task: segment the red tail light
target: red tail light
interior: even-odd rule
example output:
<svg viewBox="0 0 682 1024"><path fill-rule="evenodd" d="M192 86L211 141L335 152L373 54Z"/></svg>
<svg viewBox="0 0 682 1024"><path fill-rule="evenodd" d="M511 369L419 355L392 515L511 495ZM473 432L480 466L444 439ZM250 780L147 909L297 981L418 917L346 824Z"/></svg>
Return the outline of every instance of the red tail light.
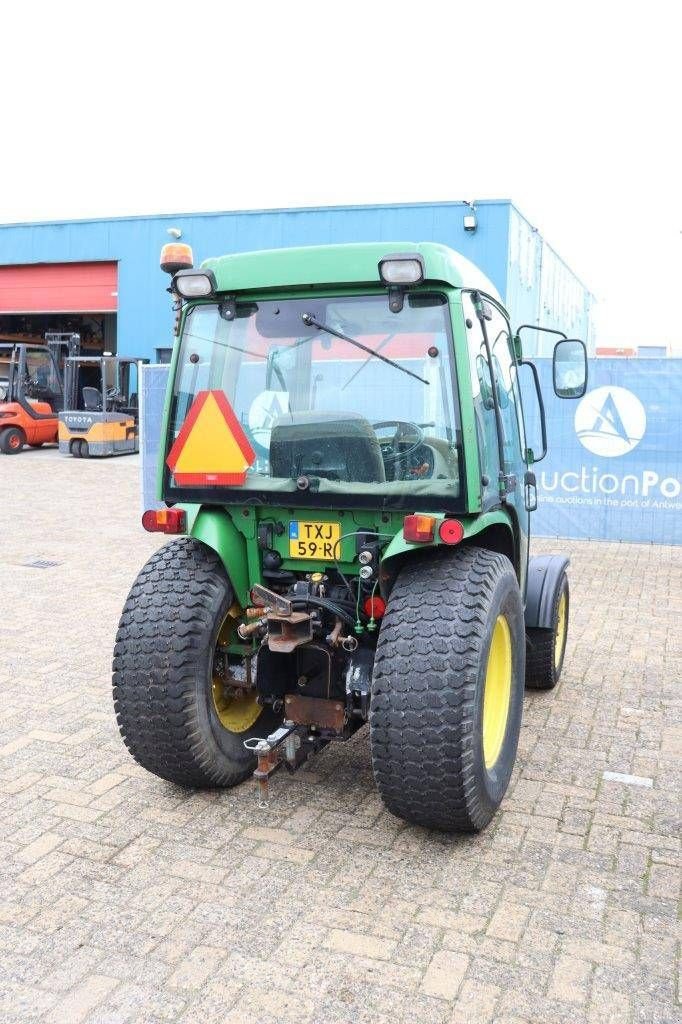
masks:
<svg viewBox="0 0 682 1024"><path fill-rule="evenodd" d="M403 535L405 540L412 543L429 543L433 541L436 521L434 516L416 514L405 516L403 526Z"/></svg>
<svg viewBox="0 0 682 1024"><path fill-rule="evenodd" d="M365 601L363 606L365 614L370 617L376 619L383 617L386 609L386 603L382 598L378 596L373 597L369 596Z"/></svg>
<svg viewBox="0 0 682 1024"><path fill-rule="evenodd" d="M177 534L185 532L186 519L184 510L177 508L165 508L163 509L145 511L142 516L142 524L145 530L149 532L160 532L168 534Z"/></svg>
<svg viewBox="0 0 682 1024"><path fill-rule="evenodd" d="M455 519L444 519L439 528L439 536L441 541L445 544L452 545L457 544L463 539L464 533L464 529L461 523Z"/></svg>

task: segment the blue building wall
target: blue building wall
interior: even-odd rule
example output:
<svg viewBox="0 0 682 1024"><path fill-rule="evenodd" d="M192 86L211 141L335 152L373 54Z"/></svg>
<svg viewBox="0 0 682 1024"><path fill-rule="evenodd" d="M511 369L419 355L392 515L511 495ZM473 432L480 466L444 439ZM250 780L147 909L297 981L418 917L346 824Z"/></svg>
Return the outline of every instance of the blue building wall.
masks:
<svg viewBox="0 0 682 1024"><path fill-rule="evenodd" d="M514 326L522 324L535 324L564 331L570 337L580 338L586 342L590 355L595 354L592 318L593 296L555 251L512 204L509 211L509 235L507 276L505 298ZM541 332L527 332L524 337L524 349L527 355L539 356L550 355L556 339Z"/></svg>
<svg viewBox="0 0 682 1024"><path fill-rule="evenodd" d="M521 277L523 263L517 258L510 260L510 225L524 224L534 231L508 201L484 201L476 204L477 231L465 232L462 219L469 209L465 203L427 203L398 205L171 215L43 224L25 224L0 227L0 265L101 260L118 262L118 354L155 357L155 350L171 345L171 318L166 278L157 267L161 245L170 240L166 230L172 226L182 230L182 240L192 245L197 263L207 257L233 252L311 244L378 240L395 241L438 241L449 245L477 264L492 281L509 306L513 322L536 322L541 313L541 281L539 275L530 283ZM574 333L587 337L589 305L586 297L586 315ZM575 287L588 296L580 282L571 274Z"/></svg>

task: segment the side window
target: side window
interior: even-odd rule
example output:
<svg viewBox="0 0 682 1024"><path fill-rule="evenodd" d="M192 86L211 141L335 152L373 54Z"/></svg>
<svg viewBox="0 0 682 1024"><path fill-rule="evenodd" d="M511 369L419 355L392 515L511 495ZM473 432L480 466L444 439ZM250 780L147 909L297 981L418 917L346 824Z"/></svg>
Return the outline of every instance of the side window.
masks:
<svg viewBox="0 0 682 1024"><path fill-rule="evenodd" d="M48 351L46 348L44 352L33 350L27 350L26 359L27 375L36 387L40 387L47 388L50 382L51 370L51 362Z"/></svg>
<svg viewBox="0 0 682 1024"><path fill-rule="evenodd" d="M116 363L105 361L103 366L104 376L104 385L107 392L109 391L118 389L118 372Z"/></svg>
<svg viewBox="0 0 682 1024"><path fill-rule="evenodd" d="M134 363L129 365L128 392L128 399L131 407L136 407L139 403L139 363Z"/></svg>
<svg viewBox="0 0 682 1024"><path fill-rule="evenodd" d="M471 296L463 291L462 296L463 312L466 324L473 403L480 459L481 489L484 505L497 502L499 495L498 475L499 471L499 461L493 395L493 381L485 347L481 326L476 314Z"/></svg>
<svg viewBox="0 0 682 1024"><path fill-rule="evenodd" d="M27 350L26 355L27 392L28 396L49 401L54 397L61 396L62 388L56 373L51 354L47 348L41 349L36 348Z"/></svg>
<svg viewBox="0 0 682 1024"><path fill-rule="evenodd" d="M125 400L125 405L131 408L136 408L138 404L138 363L122 363L119 368L120 380L120 388L122 396Z"/></svg>
<svg viewBox="0 0 682 1024"><path fill-rule="evenodd" d="M508 321L496 307L492 307L492 320L487 323L488 336L493 360L493 372L504 433L505 472L509 472L519 460L523 460L526 448L522 421L517 368L513 355L512 342Z"/></svg>

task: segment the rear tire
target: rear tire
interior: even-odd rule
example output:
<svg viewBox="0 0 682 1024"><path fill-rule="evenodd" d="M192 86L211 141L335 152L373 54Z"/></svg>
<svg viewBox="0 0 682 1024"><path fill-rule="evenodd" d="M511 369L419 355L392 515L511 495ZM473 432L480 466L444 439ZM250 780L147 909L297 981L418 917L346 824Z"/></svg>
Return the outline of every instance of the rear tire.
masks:
<svg viewBox="0 0 682 1024"><path fill-rule="evenodd" d="M80 441L79 453L79 457L85 459L90 458L89 446L88 442L84 439Z"/></svg>
<svg viewBox="0 0 682 1024"><path fill-rule="evenodd" d="M243 747L243 739L267 736L282 720L269 708L261 708L254 703L256 721L237 709L234 732L223 725L213 694L214 659L218 637L235 605L234 593L223 566L215 552L195 539L185 537L174 540L153 554L140 573L124 606L116 639L113 663L113 695L118 724L124 741L136 762L163 779L188 787L231 787L248 777L255 768L256 758Z"/></svg>
<svg viewBox="0 0 682 1024"><path fill-rule="evenodd" d="M491 820L506 791L514 763L521 721L525 662L525 638L522 601L515 573L507 557L475 546L444 551L410 562L400 573L390 596L377 644L370 713L370 732L373 768L378 791L389 810L411 823L447 831L478 832ZM507 689L495 689L505 676Z"/></svg>
<svg viewBox="0 0 682 1024"><path fill-rule="evenodd" d="M81 439L76 439L71 442L70 449L71 453L74 458L80 457Z"/></svg>
<svg viewBox="0 0 682 1024"><path fill-rule="evenodd" d="M568 577L563 573L556 592L552 608L552 626L548 629L531 628L527 629L526 678L526 686L531 689L550 690L556 686L560 678L564 660L568 630L570 599Z"/></svg>
<svg viewBox="0 0 682 1024"><path fill-rule="evenodd" d="M26 442L26 436L23 430L18 427L9 427L0 432L0 450L5 454L18 454L22 449Z"/></svg>

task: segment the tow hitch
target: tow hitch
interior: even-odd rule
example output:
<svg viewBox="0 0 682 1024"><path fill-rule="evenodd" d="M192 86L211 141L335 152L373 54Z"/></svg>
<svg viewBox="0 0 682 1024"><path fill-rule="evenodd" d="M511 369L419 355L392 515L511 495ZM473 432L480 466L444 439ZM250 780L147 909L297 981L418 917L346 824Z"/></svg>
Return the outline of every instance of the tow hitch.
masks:
<svg viewBox="0 0 682 1024"><path fill-rule="evenodd" d="M318 579L299 581L288 596L284 596L255 583L250 592L254 605L245 609L244 616L248 620L237 627L239 639L259 642L259 679L261 700L283 708L284 718L282 725L265 738L251 737L243 741L245 749L258 758L254 776L258 784L259 807L268 807L269 777L282 766L292 772L331 741L348 739L366 719L373 649L358 655L358 638L351 634L343 635L343 628L354 623L349 613L326 595L324 587L325 576Z"/></svg>
<svg viewBox="0 0 682 1024"><path fill-rule="evenodd" d="M269 777L283 765L292 773L303 764L311 754L325 746L330 740L325 737L310 736L307 726L285 720L282 726L266 738L253 737L244 741L244 747L258 757L258 763L253 776L258 784L258 805L262 808L269 807Z"/></svg>

